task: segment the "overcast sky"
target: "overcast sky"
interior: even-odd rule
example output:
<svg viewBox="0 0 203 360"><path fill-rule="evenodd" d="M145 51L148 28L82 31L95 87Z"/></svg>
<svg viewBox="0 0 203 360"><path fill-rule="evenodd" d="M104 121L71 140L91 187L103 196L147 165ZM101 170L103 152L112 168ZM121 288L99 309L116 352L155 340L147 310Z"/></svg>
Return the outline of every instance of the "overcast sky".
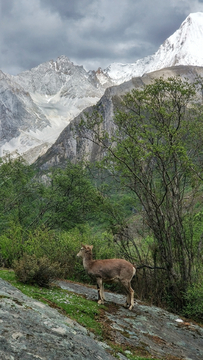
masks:
<svg viewBox="0 0 203 360"><path fill-rule="evenodd" d="M56 60L60 55L65 55L76 64L82 65L87 69L97 70L98 66L104 68L113 62L131 63L157 51L166 38L179 28L181 24L191 12L203 11L203 0L0 0L0 68L4 73L15 74L32 68L51 59Z"/></svg>

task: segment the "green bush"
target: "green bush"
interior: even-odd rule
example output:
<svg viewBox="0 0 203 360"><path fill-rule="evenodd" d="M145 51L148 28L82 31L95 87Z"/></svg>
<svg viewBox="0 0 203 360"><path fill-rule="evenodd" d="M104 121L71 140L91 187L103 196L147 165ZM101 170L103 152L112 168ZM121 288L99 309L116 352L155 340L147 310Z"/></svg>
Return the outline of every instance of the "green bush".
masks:
<svg viewBox="0 0 203 360"><path fill-rule="evenodd" d="M11 267L14 260L18 259L22 256L23 252L22 230L20 226L16 226L11 222L7 225L9 226L7 231L6 234L2 234L0 237L0 266Z"/></svg>
<svg viewBox="0 0 203 360"><path fill-rule="evenodd" d="M20 226L12 226L12 223L6 233L0 236L0 266L11 267L18 265L18 270L22 281L29 282L35 281L32 274L39 266L36 261L45 257L51 264L58 263L60 268L63 269L63 277L82 282L92 282L85 271L81 260L76 256L82 244L94 245L93 252L94 259L102 259L107 258L120 257L118 253L116 253L116 246L109 234L105 232L101 234L90 228L89 225L85 225L66 231L61 231L51 230L44 226L39 227L33 231L28 231L25 233ZM26 266L22 264L23 254L26 254ZM27 265L31 269L27 272ZM20 271L19 267L24 269Z"/></svg>
<svg viewBox="0 0 203 360"><path fill-rule="evenodd" d="M48 287L51 282L58 277L62 276L63 271L62 270L59 263L55 262L56 263L52 263L46 256L40 257L42 258L37 259L36 255L32 255L24 254L22 258L19 260L14 261L13 267L17 278L20 281L27 284L36 284L42 287Z"/></svg>
<svg viewBox="0 0 203 360"><path fill-rule="evenodd" d="M24 244L24 252L30 255L35 254L37 258L43 257L45 255L50 259L52 263L59 262L61 267L64 269L64 276L70 279L74 279L78 281L89 281L89 277L87 276L83 267L81 259L78 259L76 255L79 251L82 243L92 245L94 246L93 251L95 259L103 258L112 258L117 256L114 247L111 242L106 233L96 237L88 225L72 229L68 232L64 231L57 232L46 228L40 228L29 234L27 241Z"/></svg>
<svg viewBox="0 0 203 360"><path fill-rule="evenodd" d="M91 245L93 245L93 253L94 259L108 259L122 257L120 256L118 247L114 241L113 243L113 236L106 231L96 237L92 238L90 246Z"/></svg>
<svg viewBox="0 0 203 360"><path fill-rule="evenodd" d="M183 315L187 317L203 323L203 284L201 283L197 283L199 284L194 284L188 288L187 292L185 296L185 302L186 304L183 310Z"/></svg>
<svg viewBox="0 0 203 360"><path fill-rule="evenodd" d="M52 263L58 262L64 271L64 276L68 278L73 278L75 273L79 273L83 270L82 266L78 261L76 256L81 246L84 237L82 233L85 232L89 233L87 229L81 230L76 228L71 230L67 232L63 231L59 232L53 231L46 228L39 228L34 233L30 233L25 245L24 246L24 250L27 254L31 255L35 255L38 259L45 255L49 258Z"/></svg>

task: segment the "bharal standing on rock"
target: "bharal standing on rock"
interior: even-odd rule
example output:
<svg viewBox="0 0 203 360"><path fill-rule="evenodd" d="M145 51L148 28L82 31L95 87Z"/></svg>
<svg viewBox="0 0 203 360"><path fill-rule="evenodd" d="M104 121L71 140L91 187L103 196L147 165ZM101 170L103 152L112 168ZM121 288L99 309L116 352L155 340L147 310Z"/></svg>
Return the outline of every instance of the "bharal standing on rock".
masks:
<svg viewBox="0 0 203 360"><path fill-rule="evenodd" d="M114 282L120 282L125 289L127 293L127 297L126 302L124 306L130 310L134 307L134 292L131 286L131 281L136 271L135 267L129 262L123 259L111 259L97 260L93 260L92 255L92 251L93 245L82 245L82 246L77 256L83 258L83 264L84 268L88 274L92 277L96 278L97 283L98 295L98 303L103 304L105 299L104 296L104 287L103 283Z"/></svg>

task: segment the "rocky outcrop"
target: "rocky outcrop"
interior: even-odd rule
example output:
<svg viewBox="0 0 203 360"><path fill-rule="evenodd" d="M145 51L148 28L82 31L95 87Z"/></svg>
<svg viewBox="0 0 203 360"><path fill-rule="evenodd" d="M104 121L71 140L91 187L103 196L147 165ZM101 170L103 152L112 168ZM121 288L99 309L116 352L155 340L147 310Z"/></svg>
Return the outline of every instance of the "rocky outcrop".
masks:
<svg viewBox="0 0 203 360"><path fill-rule="evenodd" d="M0 279L0 360L34 360L38 359L45 360L84 360L111 360L115 359L110 353L111 348L106 343L98 341L93 334L73 320L62 314L56 309L52 308L45 304L28 297L4 280ZM157 307L149 306L138 301L131 312L122 306L125 301L125 296L105 291L106 303L106 310L103 309L99 321L103 322L104 336L110 343L118 345L124 349L129 349L124 353L136 353L145 357L153 356L158 359L183 360L203 360L203 327ZM58 285L65 290L79 294L95 302L98 294L96 288L67 281L58 281ZM127 360L126 356L118 352L117 355L120 360Z"/></svg>
<svg viewBox="0 0 203 360"><path fill-rule="evenodd" d="M76 117L62 132L56 141L43 156L38 159L36 163L41 169L45 170L53 166L63 166L64 162L68 159L72 161L77 161L85 158L87 160L93 161L101 156L101 149L89 140L87 136L82 137L78 129L78 125L83 118L85 120L87 113L90 117L95 109L102 115L104 120L103 127L109 132L111 132L113 115L117 107L118 107L122 97L128 92L129 92L134 88L141 88L145 85L150 84L155 79L162 77L166 79L170 77L179 76L183 79L187 78L192 83L199 76L203 76L203 67L196 67L180 66L165 69L146 74L141 77L134 78L129 81L118 86L114 86L107 89L102 97L96 105L97 106L87 108Z"/></svg>
<svg viewBox="0 0 203 360"><path fill-rule="evenodd" d="M28 297L2 279L0 279L0 359L3 360L60 360L80 360L84 359L91 360L111 360L115 359L104 348L105 344L98 343L93 339L93 335L80 325L61 314L56 310L42 303Z"/></svg>
<svg viewBox="0 0 203 360"><path fill-rule="evenodd" d="M154 306L149 306L138 301L132 311L127 310L121 305L125 303L125 296L105 291L107 310L105 313L105 320L107 335L115 343L120 344L134 351L138 350L139 354L143 354L143 357L148 357L147 354L159 359L182 360L180 359L191 360L203 360L203 327L199 326L191 321L187 321L186 319L182 319L177 315ZM86 286L66 281L60 281L59 284L62 288L86 296L86 299L97 300L97 290Z"/></svg>

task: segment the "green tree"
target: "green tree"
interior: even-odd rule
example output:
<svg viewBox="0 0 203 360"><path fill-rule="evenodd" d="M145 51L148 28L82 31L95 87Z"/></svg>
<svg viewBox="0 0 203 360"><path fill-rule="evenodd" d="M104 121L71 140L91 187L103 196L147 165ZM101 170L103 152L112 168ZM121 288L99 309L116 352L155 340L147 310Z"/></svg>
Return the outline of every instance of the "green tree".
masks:
<svg viewBox="0 0 203 360"><path fill-rule="evenodd" d="M51 228L68 230L80 224L83 224L87 221L95 217L96 213L103 201L101 195L93 185L90 180L87 172L81 163L75 164L68 162L65 169L55 169L52 174L49 175L50 179L50 183L48 187L48 191L45 199L44 200L43 221Z"/></svg>
<svg viewBox="0 0 203 360"><path fill-rule="evenodd" d="M11 226L11 223L19 225L23 227L26 226L26 223L33 212L34 204L33 202L35 198L37 198L35 186L33 179L34 173L32 168L28 164L27 166L21 157L12 160L9 156L4 159L0 159L0 224L0 228L1 232L2 232Z"/></svg>
<svg viewBox="0 0 203 360"><path fill-rule="evenodd" d="M81 136L87 137L104 149L103 167L108 168L111 174L120 179L122 185L131 190L139 200L143 210L143 214L146 223L153 236L154 241L153 250L154 265L162 267L166 273L168 292L174 291L176 298L181 298L192 280L192 272L196 261L197 243L192 228L195 201L200 192L203 154L203 118L202 107L200 103L201 95L201 82L191 84L178 78L170 78L166 81L161 78L146 86L141 90L134 90L126 95L114 117L111 128L111 133L107 132L102 115L97 110L81 121L80 126Z"/></svg>

